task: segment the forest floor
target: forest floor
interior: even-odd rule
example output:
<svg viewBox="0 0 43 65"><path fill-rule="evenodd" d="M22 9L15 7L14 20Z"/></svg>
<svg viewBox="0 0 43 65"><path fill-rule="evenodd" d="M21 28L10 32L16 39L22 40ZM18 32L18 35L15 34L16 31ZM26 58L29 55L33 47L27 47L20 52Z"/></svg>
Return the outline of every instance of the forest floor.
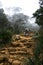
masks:
<svg viewBox="0 0 43 65"><path fill-rule="evenodd" d="M12 38L12 40L11 44L4 47L0 49L0 65L23 65L24 64L25 65L27 59L30 57L32 58L33 54L33 49L35 42L33 38L33 34L32 33L27 36L23 35L14 35Z"/></svg>

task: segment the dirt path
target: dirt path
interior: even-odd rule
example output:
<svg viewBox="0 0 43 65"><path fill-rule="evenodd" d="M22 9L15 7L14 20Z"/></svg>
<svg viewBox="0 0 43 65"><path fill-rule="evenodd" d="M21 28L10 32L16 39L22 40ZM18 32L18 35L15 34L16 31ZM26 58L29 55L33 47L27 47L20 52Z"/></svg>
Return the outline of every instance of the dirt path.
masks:
<svg viewBox="0 0 43 65"><path fill-rule="evenodd" d="M27 37L18 35L19 39L15 38L17 37L17 34L14 38L13 36L13 40L10 46L6 48L7 47L0 49L0 62L1 60L0 65L4 65L2 64L7 65L23 65L24 64L25 65L25 62L24 61L28 62L26 60L30 57L34 56L33 55L32 48L33 50L34 40L33 41L32 36L25 36ZM7 62L4 62L4 59L7 59Z"/></svg>

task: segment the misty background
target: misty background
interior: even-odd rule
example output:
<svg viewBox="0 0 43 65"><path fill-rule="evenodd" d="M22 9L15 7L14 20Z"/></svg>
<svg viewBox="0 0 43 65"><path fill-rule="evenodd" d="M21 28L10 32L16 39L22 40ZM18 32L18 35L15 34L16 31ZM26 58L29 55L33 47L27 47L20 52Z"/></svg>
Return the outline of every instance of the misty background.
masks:
<svg viewBox="0 0 43 65"><path fill-rule="evenodd" d="M35 31L39 29L39 27L35 22L35 18L33 18L33 14L39 7L39 3L38 5L39 1L40 0L35 0L37 1L33 0L32 1L30 0L31 1L27 0L26 1L24 0L16 0L18 1L14 0L3 0L5 1L1 0L0 1L0 9L3 8L4 12L6 15L9 21L10 23L11 21L11 25L13 28L14 29L15 24L19 26L20 29L22 24L22 27L27 28L28 30L31 29L29 30L34 30ZM19 23L19 21L20 21L20 22ZM23 29L24 28L22 28L22 29Z"/></svg>

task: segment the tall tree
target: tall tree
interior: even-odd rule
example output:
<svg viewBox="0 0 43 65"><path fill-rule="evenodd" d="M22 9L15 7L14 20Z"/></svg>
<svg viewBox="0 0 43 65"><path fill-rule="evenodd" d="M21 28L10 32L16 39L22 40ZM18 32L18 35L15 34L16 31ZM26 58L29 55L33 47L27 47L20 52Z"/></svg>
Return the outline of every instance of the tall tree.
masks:
<svg viewBox="0 0 43 65"><path fill-rule="evenodd" d="M38 0L41 2L39 2L41 7L43 7L43 0Z"/></svg>
<svg viewBox="0 0 43 65"><path fill-rule="evenodd" d="M21 33L23 30L24 32L24 30L26 26L26 22L28 22L28 16L27 16L22 13L17 14L13 15L12 20L12 24L14 31L14 33Z"/></svg>
<svg viewBox="0 0 43 65"><path fill-rule="evenodd" d="M37 57L38 60L37 61L37 64L36 65L38 64L38 65L43 65L43 0L39 0L39 3L40 3L40 8L39 9L37 9L37 11L33 15L36 18L36 23L40 26L39 34L40 36L37 39L39 40L39 43L37 41L34 52L35 51L35 55ZM40 57L41 57L41 58ZM40 59L39 59L40 58ZM40 64L39 64L40 63Z"/></svg>
<svg viewBox="0 0 43 65"><path fill-rule="evenodd" d="M39 0L40 6L40 7L33 15L36 19L36 23L40 26L40 30L41 32L39 33L43 34L43 0Z"/></svg>
<svg viewBox="0 0 43 65"><path fill-rule="evenodd" d="M12 36L11 34L12 34L10 30L9 31L10 26L9 22L5 14L4 15L4 10L2 9L0 9L0 40L3 40L1 41L0 42L1 43L6 43L10 41Z"/></svg>
<svg viewBox="0 0 43 65"><path fill-rule="evenodd" d="M43 26L43 0L39 0L40 8L38 9L37 10L33 15L36 19L36 23L39 25Z"/></svg>
<svg viewBox="0 0 43 65"><path fill-rule="evenodd" d="M4 10L2 9L0 9L0 32L5 30L10 29L10 23L7 18L5 14L4 15Z"/></svg>

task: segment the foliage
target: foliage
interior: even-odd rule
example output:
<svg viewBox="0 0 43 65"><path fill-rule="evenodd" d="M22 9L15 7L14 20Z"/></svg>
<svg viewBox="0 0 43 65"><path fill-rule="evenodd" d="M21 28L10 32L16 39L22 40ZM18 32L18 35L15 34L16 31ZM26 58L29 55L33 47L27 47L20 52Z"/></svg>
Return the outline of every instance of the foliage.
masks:
<svg viewBox="0 0 43 65"><path fill-rule="evenodd" d="M33 15L35 18L36 16L36 23L39 25L43 25L43 7L39 7L41 8L37 10Z"/></svg>
<svg viewBox="0 0 43 65"><path fill-rule="evenodd" d="M43 26L43 0L39 0L40 6L39 10L38 8L37 10L33 15L36 19L36 23L39 25Z"/></svg>
<svg viewBox="0 0 43 65"><path fill-rule="evenodd" d="M17 14L13 15L12 19L12 23L13 29L15 34L18 34L22 32L22 30L23 32L26 26L27 21L28 23L28 16L27 16L22 13Z"/></svg>
<svg viewBox="0 0 43 65"><path fill-rule="evenodd" d="M43 51L43 5L42 7L43 3L42 5L43 1L43 0L40 0L40 7L33 15L36 19L36 23L40 26L39 33L39 37L37 38L39 42L36 42L34 49L33 53L34 51L34 56L36 64L34 65L43 65L42 61L43 61L42 55L43 53L42 49ZM41 57L40 59L40 55L41 53Z"/></svg>
<svg viewBox="0 0 43 65"><path fill-rule="evenodd" d="M3 41L0 43L4 43L2 44L7 43L11 42L12 36L12 32L7 30L8 31L3 31L0 35L0 39Z"/></svg>
<svg viewBox="0 0 43 65"><path fill-rule="evenodd" d="M11 42L12 34L10 23L7 18L5 14L4 13L3 9L0 9L0 45L3 44L5 44L6 42L6 44L10 42Z"/></svg>
<svg viewBox="0 0 43 65"><path fill-rule="evenodd" d="M9 29L10 31L11 29L11 24L8 20L6 14L5 14L3 9L0 9L0 32L2 32Z"/></svg>
<svg viewBox="0 0 43 65"><path fill-rule="evenodd" d="M14 33L18 34L21 33L24 28L25 27L21 25L24 25L20 22L22 21L24 21L20 19L18 20L14 23Z"/></svg>

